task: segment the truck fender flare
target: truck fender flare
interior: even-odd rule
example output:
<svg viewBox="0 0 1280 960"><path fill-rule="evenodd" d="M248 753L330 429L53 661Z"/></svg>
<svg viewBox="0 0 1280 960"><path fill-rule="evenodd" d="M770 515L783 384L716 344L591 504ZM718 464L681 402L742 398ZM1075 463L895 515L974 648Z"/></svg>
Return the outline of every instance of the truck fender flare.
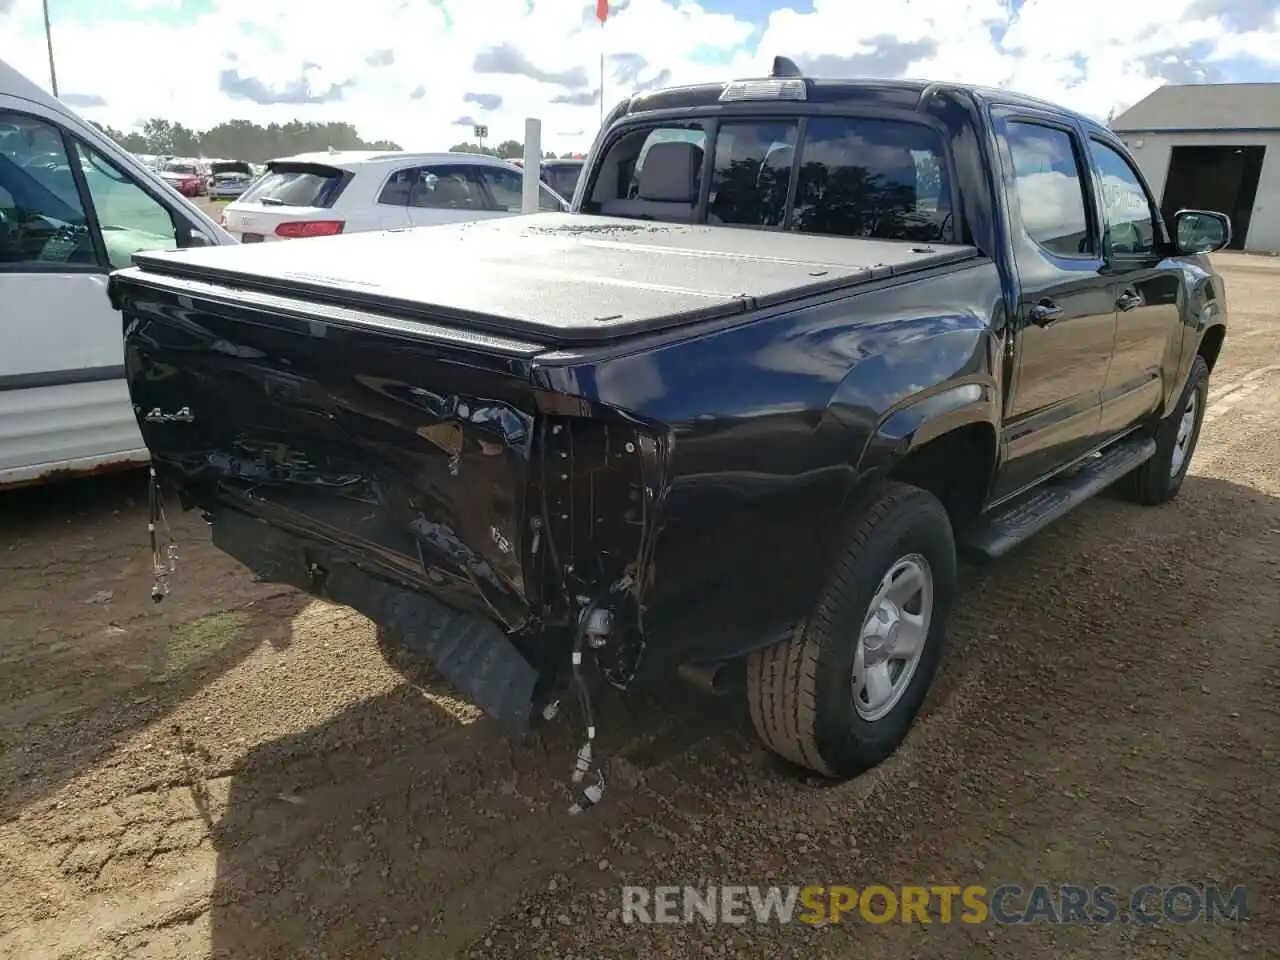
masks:
<svg viewBox="0 0 1280 960"><path fill-rule="evenodd" d="M912 397L885 414L869 437L858 462L857 473L863 475L874 473L887 474L898 461L936 438L960 428L974 424L988 424L997 438L999 417L994 380L985 378L950 384L938 390Z"/></svg>
<svg viewBox="0 0 1280 960"><path fill-rule="evenodd" d="M1179 361L1176 378L1168 390L1162 409L1161 417L1171 416L1176 409L1196 357L1201 355L1206 341L1210 336L1220 339L1211 357L1205 357L1212 370L1226 332L1226 325L1223 321L1223 311L1221 303L1215 300L1207 302L1196 314L1196 324L1190 335L1184 340L1184 347Z"/></svg>
<svg viewBox="0 0 1280 960"><path fill-rule="evenodd" d="M1215 277L1199 277L1187 290L1187 304L1180 352L1175 375L1170 383L1166 384L1164 401L1161 408L1161 418L1171 415L1176 407L1195 358L1202 350L1205 341L1209 336L1222 337L1226 330L1226 305L1220 293L1220 280Z"/></svg>
<svg viewBox="0 0 1280 960"><path fill-rule="evenodd" d="M996 443L995 457L998 461L998 392L993 378L985 375L961 382L949 384L931 392L916 395L897 405L881 417L852 467L853 481L846 491L836 514L837 522L831 525L833 539L825 546L828 565L836 560L844 541L844 532L888 479L892 470L904 457L928 443L961 428L976 424L989 428Z"/></svg>

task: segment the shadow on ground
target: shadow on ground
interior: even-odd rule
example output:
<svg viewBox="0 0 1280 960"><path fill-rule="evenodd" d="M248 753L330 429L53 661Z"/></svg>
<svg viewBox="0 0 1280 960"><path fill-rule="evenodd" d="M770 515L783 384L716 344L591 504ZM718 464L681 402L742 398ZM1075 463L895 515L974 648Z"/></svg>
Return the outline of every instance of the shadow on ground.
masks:
<svg viewBox="0 0 1280 960"><path fill-rule="evenodd" d="M308 599L290 590L260 588L247 583L248 575L225 558L210 555L204 524L194 515L170 515L180 553L175 592L158 605L151 602L151 562L146 530L146 472L134 471L0 493L0 697L0 820L55 791L118 747L121 740L162 717L216 677L235 666L264 641L279 646L289 643L291 621Z"/></svg>
<svg viewBox="0 0 1280 960"><path fill-rule="evenodd" d="M1221 583L1235 592L1275 588L1275 568L1265 559L1280 526L1280 501L1240 484L1192 476L1176 503L1151 511L1106 496L1086 505L990 570L967 569L943 670L912 736L898 756L864 779L877 784L863 792L814 791L798 772L783 773L753 745L740 701L715 700L681 684L607 701L600 723L605 746L619 752L606 801L583 817L568 817L565 781L577 743L575 730L562 719L521 744L510 742L488 721L442 724L436 712L449 691L428 684L426 694L408 685L356 705L316 727L255 749L234 771L227 812L213 833L218 869L211 909L213 951L219 958L367 955L406 957L562 955L567 944L594 943L591 955L644 955L672 931L609 928L601 916L571 917L562 876L574 870L616 902L617 876L595 870L596 857L628 851L639 883L695 882L671 872L682 850L710 850L701 869L714 875L730 857L764 870L796 856L789 811L823 807L833 819L802 858L808 876L846 876L852 861L886 878L919 883L919 871L972 872L975 855L1010 876L1040 876L1047 864L1037 846L1080 817L1100 831L1119 827L1120 838L1092 849L1090 868L1133 870L1163 824L1161 810L1145 807L1141 835L1125 825L1144 783L1159 783L1184 763L1201 770L1206 760L1189 752L1151 766L1130 749L1145 714L1131 712L1118 736L1113 713L1132 699L1150 695L1155 745L1162 724L1191 724L1204 703L1183 663L1199 641ZM1275 628L1276 603L1261 606L1227 627L1251 643ZM1005 801L1019 795L1023 816L1046 819L1019 827L1029 839L1002 845ZM1115 781L1119 770L1132 782L1124 799L1081 800L1074 791ZM1217 843L1209 858L1223 870L1246 869L1251 853ZM1187 794L1168 813L1169 829L1183 838L1189 805L1207 800ZM547 926L530 927L531 901L554 903ZM894 935L875 956L906 955L916 948ZM1070 792L1018 784L1042 777L1062 777ZM956 957L980 943L966 934L953 942ZM1170 838L1187 863L1203 853ZM856 797L879 790L872 809L857 809ZM703 930L695 935L710 945L721 935ZM1134 692L1130 676L1157 687ZM490 953L487 932L505 952ZM858 835L850 862L850 829Z"/></svg>

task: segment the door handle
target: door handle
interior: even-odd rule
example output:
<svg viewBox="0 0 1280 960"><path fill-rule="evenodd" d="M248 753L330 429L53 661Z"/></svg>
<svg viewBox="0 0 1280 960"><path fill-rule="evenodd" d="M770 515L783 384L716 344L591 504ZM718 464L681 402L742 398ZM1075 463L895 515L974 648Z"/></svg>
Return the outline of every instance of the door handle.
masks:
<svg viewBox="0 0 1280 960"><path fill-rule="evenodd" d="M1117 301L1117 306L1120 310L1125 311L1134 309L1143 305L1144 301L1141 295L1131 290L1126 290L1120 296Z"/></svg>
<svg viewBox="0 0 1280 960"><path fill-rule="evenodd" d="M1031 321L1040 327L1048 327L1059 319L1063 313L1063 308L1051 300L1043 299L1030 307L1029 316Z"/></svg>

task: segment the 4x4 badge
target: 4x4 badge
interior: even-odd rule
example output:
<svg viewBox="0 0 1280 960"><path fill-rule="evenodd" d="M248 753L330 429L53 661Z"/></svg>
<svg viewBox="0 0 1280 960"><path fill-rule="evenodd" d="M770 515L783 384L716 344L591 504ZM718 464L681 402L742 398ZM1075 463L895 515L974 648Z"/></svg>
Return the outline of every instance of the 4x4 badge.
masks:
<svg viewBox="0 0 1280 960"><path fill-rule="evenodd" d="M184 406L173 413L163 413L160 408L154 408L145 415L144 420L150 423L189 423L195 421L189 407Z"/></svg>

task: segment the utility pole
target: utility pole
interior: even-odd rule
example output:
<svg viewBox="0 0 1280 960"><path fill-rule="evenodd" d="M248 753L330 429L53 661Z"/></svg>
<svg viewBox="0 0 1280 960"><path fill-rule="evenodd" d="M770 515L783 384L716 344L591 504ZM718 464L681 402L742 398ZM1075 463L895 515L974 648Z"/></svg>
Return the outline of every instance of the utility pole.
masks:
<svg viewBox="0 0 1280 960"><path fill-rule="evenodd" d="M50 16L49 11L49 0L43 0L43 12L48 54L51 85L51 90L54 97L58 97L58 89L52 41Z"/></svg>

